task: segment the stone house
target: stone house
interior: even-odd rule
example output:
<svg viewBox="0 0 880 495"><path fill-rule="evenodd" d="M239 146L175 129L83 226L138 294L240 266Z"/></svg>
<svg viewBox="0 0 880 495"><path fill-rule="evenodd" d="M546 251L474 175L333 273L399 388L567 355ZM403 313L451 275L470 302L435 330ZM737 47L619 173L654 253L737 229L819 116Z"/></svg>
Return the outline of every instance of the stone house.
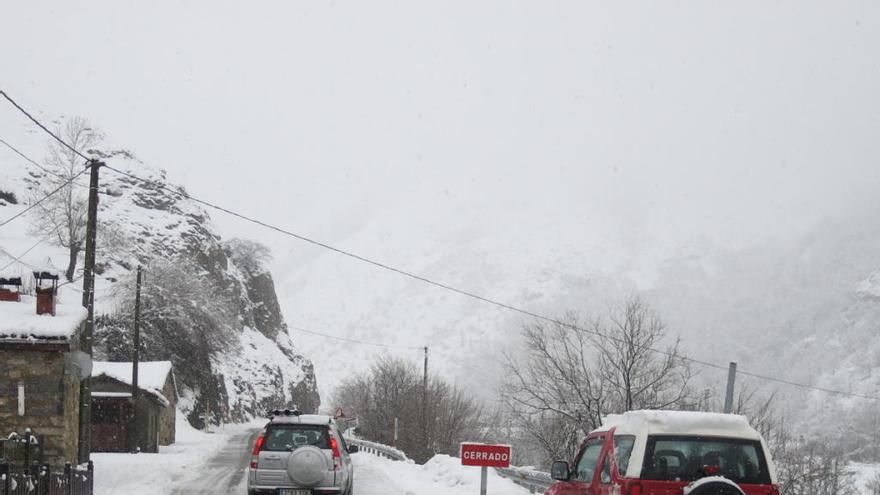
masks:
<svg viewBox="0 0 880 495"><path fill-rule="evenodd" d="M37 438L38 459L55 467L77 462L79 445L80 381L88 375L89 357L80 350L81 327L87 313L74 296L66 303L52 301L55 313L37 315L37 301L35 297L19 294L16 298L7 297L0 301L0 439L6 439L13 431L22 434L29 428ZM21 462L18 458L10 461Z"/></svg>
<svg viewBox="0 0 880 495"><path fill-rule="evenodd" d="M126 452L130 450L129 438L134 432L129 431L132 411L132 362L99 362L93 362L91 386L92 390L92 452ZM138 368L138 410L136 430L139 437L137 443L142 452L157 452L160 445L169 445L175 442L175 426L178 395L171 361L158 361L154 362L140 362Z"/></svg>

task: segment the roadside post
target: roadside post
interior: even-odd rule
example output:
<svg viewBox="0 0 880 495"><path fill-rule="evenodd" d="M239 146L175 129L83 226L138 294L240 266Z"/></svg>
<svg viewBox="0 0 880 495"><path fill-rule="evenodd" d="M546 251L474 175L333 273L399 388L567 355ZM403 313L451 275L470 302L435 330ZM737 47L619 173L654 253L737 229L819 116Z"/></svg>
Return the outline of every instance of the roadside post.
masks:
<svg viewBox="0 0 880 495"><path fill-rule="evenodd" d="M487 491L487 471L489 467L504 468L509 468L512 451L510 445L497 445L467 442L460 443L460 455L462 466L476 466L481 467L481 484L480 495L486 495Z"/></svg>

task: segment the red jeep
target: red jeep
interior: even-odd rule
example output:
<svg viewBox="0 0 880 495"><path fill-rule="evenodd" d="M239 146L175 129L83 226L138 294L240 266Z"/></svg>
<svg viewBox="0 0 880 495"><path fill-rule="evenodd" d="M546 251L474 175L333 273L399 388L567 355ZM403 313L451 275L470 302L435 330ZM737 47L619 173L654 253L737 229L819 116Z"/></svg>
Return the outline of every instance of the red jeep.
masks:
<svg viewBox="0 0 880 495"><path fill-rule="evenodd" d="M775 472L766 444L758 432L751 427L745 417L726 414L673 411L633 411L620 415L608 416L604 425L587 436L570 466L566 461L554 461L551 474L557 482L547 491L549 495L778 495Z"/></svg>

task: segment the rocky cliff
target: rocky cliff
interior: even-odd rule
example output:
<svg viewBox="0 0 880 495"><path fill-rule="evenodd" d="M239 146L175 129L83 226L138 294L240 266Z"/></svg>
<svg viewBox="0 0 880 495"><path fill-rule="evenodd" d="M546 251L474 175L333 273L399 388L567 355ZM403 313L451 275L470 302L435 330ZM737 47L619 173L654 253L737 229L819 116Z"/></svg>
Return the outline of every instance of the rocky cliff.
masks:
<svg viewBox="0 0 880 495"><path fill-rule="evenodd" d="M221 239L206 210L187 198L184 190L168 181L165 171L143 164L131 152L106 150L89 152L114 167L148 180L143 182L107 169L101 169L96 308L97 318L95 351L98 358L122 361L131 359L132 305L135 270L138 265L144 266L142 309L142 359L170 359L174 362L182 409L193 424L200 425L207 411L213 421L243 421L264 414L267 409L297 406L306 412L316 411L320 405L313 365L294 346L276 298L274 280L266 265L271 257L267 249L250 241ZM49 178L44 171L9 160L2 160L4 211L19 208L11 198L27 198L36 195ZM45 242L32 251L23 262L48 269L66 267L65 251ZM11 240L25 244L35 235L24 217ZM87 190L82 179L75 185L73 194L84 198ZM21 263L8 268L26 275L32 266ZM75 290L82 283L78 281L61 290ZM79 258L77 276L81 277L82 256ZM11 253L19 249L9 242Z"/></svg>

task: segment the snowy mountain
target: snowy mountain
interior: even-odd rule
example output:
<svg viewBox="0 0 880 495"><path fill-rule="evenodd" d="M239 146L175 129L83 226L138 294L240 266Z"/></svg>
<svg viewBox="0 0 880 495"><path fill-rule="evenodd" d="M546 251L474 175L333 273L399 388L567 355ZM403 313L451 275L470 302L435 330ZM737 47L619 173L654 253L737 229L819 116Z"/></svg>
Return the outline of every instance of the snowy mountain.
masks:
<svg viewBox="0 0 880 495"><path fill-rule="evenodd" d="M204 209L174 192L183 190L168 181L164 171L140 162L131 152L103 144L94 154L111 166L149 180L145 183L102 168L100 189L96 313L105 321L101 315L112 315L118 307L120 282L132 282L137 264L146 266L145 285L151 284L151 265L190 259L195 267L194 277L219 290L225 299L238 302L224 326L234 331L232 342L217 353L196 350L193 356L163 356L164 348L145 348L143 359L174 359L182 397L181 406L194 423L208 406L217 419L240 421L263 414L268 409L296 404L305 410L317 410L320 404L313 366L290 338L276 297L273 278L266 266L268 257L264 254L257 256L242 247L245 241L223 241L216 232L209 215ZM67 264L67 250L55 246L33 231L31 214L25 214L0 229L0 265L7 276L27 275L34 269L51 269L62 273ZM0 219L9 218L23 210L33 197L38 197L37 187L49 176L2 146L0 153ZM11 125L18 140L15 145L38 161L44 156L45 142L41 136ZM128 360L130 344L109 348L101 338L102 327L98 324L95 355L116 360ZM74 194L85 194L87 176L79 180ZM81 282L77 280L60 290L78 292ZM125 340L129 333L127 320L122 331ZM77 273L81 273L82 259L80 255Z"/></svg>

